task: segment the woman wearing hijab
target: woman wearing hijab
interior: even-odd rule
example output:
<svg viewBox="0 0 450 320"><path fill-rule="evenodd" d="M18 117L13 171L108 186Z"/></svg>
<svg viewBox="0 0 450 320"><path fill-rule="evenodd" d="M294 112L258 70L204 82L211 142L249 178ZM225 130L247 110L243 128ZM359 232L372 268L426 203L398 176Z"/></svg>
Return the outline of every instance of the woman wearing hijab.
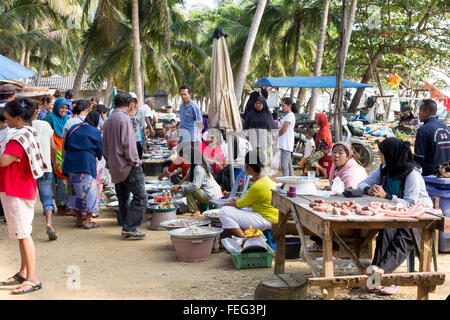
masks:
<svg viewBox="0 0 450 320"><path fill-rule="evenodd" d="M254 105L258 97L261 96L259 92L257 91L252 91L250 95L248 100L247 101L244 112L243 117L244 121L246 119L248 114L252 111L254 110Z"/></svg>
<svg viewBox="0 0 450 320"><path fill-rule="evenodd" d="M272 159L271 147L276 149L277 145L273 143L272 134L271 129L278 134L278 127L274 121L272 114L270 112L265 98L259 95L256 99L253 110L250 111L243 124L243 129L247 131L247 136L254 150L259 150L264 152L267 160Z"/></svg>
<svg viewBox="0 0 450 320"><path fill-rule="evenodd" d="M63 130L66 123L69 119L67 115L69 108L69 102L64 98L56 98L52 111L43 119L48 122L54 131L53 138L57 151L56 160L52 162L53 168L53 179L52 184L53 194L58 210L58 214L63 215L69 215L69 214L66 208L67 202L67 189L66 178L62 173L62 169L61 165L63 158L62 152L63 148Z"/></svg>
<svg viewBox="0 0 450 320"><path fill-rule="evenodd" d="M208 130L208 119L207 117L203 117L202 128L201 134L202 136L202 140L207 140Z"/></svg>
<svg viewBox="0 0 450 320"><path fill-rule="evenodd" d="M327 170L319 164L319 160L329 153L332 148L332 137L330 129L330 125L326 113L317 113L316 116L316 122L319 127L316 138L315 142L316 146L316 150L306 163L307 168L315 168L317 172L321 171L320 172L324 177L328 177Z"/></svg>
<svg viewBox="0 0 450 320"><path fill-rule="evenodd" d="M90 229L99 227L99 225L92 221L92 215L98 213L99 205L97 195L97 165L96 158L100 161L102 158L102 138L101 133L98 127L100 115L97 111L91 111L86 118L84 122L71 128L67 135L64 146L66 154L63 166L63 174L67 176L68 194L68 198L67 205L68 209L74 211L76 215L76 225L85 229Z"/></svg>
<svg viewBox="0 0 450 320"><path fill-rule="evenodd" d="M343 141L335 143L332 149L332 165L329 178L330 185L332 185L334 179L338 177L343 181L345 189L358 189L358 185L367 177L366 169L359 165L353 157L353 152L350 145ZM316 242L309 248L315 250L322 250L322 239L316 235L312 235L310 239ZM332 244L333 258L339 258L339 253L340 247L334 240Z"/></svg>
<svg viewBox="0 0 450 320"><path fill-rule="evenodd" d="M335 144L332 149L332 165L329 178L330 184L332 184L334 179L338 177L342 180L346 189L357 189L360 182L362 182L367 176L366 170L356 162L356 161L353 157L353 151L350 145L344 141L340 141Z"/></svg>
<svg viewBox="0 0 450 320"><path fill-rule="evenodd" d="M362 191L369 195L387 199L396 202L400 202L410 206L416 203L421 202L430 207L434 206L426 190L425 183L421 174L421 169L418 164L414 162L409 142L404 142L397 138L387 138L378 145L380 151L381 165L367 178L359 184L358 188ZM408 229L382 229L378 234L375 253L372 265L376 267L379 272L384 273L392 273L401 265L414 247L413 240ZM378 287L374 290L386 294L393 294L397 289L396 285L388 287Z"/></svg>

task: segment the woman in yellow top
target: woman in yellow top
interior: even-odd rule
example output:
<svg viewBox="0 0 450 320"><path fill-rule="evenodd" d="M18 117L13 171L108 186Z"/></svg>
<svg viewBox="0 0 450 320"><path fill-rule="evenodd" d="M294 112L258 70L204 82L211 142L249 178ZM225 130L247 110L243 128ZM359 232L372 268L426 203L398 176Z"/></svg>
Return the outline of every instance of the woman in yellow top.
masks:
<svg viewBox="0 0 450 320"><path fill-rule="evenodd" d="M255 229L265 230L270 229L272 224L278 222L278 210L271 205L272 195L271 190L275 188L275 183L263 173L264 165L263 155L255 151L249 151L245 157L245 164L244 168L247 174L251 175L254 182L242 199L235 197L222 207L219 213L219 217L225 232L229 231L233 235L240 237L245 237L243 230L249 229L250 225Z"/></svg>

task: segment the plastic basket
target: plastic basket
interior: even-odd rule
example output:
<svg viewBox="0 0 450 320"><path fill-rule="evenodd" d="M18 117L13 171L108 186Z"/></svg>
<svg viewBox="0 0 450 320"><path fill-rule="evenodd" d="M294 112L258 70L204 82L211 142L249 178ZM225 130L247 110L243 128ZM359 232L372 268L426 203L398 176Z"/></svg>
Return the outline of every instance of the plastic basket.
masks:
<svg viewBox="0 0 450 320"><path fill-rule="evenodd" d="M256 252L240 254L230 254L236 268L238 269L259 268L270 268L272 265L273 251L268 246L268 252Z"/></svg>

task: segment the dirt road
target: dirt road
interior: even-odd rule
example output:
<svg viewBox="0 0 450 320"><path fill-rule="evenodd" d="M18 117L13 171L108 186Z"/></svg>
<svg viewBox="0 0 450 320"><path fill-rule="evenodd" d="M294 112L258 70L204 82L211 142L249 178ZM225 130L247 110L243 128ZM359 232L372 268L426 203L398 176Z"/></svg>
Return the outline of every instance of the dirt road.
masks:
<svg viewBox="0 0 450 320"><path fill-rule="evenodd" d="M31 299L35 300L46 299L197 299L238 299L249 300L253 299L254 291L263 276L273 274L273 268L248 269L236 270L227 252L213 253L208 261L193 263L178 262L167 231L154 231L146 230L147 236L143 241L123 241L120 236L121 228L117 225L114 211L104 210L96 222L102 226L98 229L86 230L76 228L72 217L54 217L54 225L59 237L57 241L49 241L45 233L45 226L40 203L37 203L33 229L33 237L37 251L38 276L44 285L42 290L23 296L9 295L11 287L0 287L0 299ZM20 260L17 241L8 239L6 224L0 222L0 280L5 279L18 271ZM445 299L450 292L450 255L439 255L439 269L448 273L445 285L437 287L436 293L430 295L430 299ZM337 299L372 298L364 290L337 290ZM307 266L302 259L286 260L286 273L309 272ZM416 288L402 287L396 295L387 299L415 299ZM79 281L72 282L72 276L66 272L79 269ZM320 299L319 292L313 288L309 294L309 299ZM143 225L145 229L149 224L150 215L146 215ZM406 264L398 270L406 270Z"/></svg>

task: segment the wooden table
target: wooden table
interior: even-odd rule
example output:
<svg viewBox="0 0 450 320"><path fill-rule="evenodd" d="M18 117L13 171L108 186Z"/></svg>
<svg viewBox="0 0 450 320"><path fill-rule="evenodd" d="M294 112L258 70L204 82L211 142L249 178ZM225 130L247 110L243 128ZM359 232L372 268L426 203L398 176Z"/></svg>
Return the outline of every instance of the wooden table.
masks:
<svg viewBox="0 0 450 320"><path fill-rule="evenodd" d="M372 236L380 229L389 228L416 228L421 229L422 233L419 251L420 271L429 273L431 264L432 232L438 228L441 218L426 213L421 218L402 218L379 216L370 217L362 216L335 216L324 213L315 212L309 207L309 203L317 197L309 196L299 196L292 198L287 197L285 192L273 190L272 195L272 205L279 209L279 217L277 229L274 233L277 247L275 254L275 274L284 274L285 262L285 245L286 223L290 215L296 220L297 229L301 237L302 249L315 278L319 276L307 249L303 231L303 227L322 238L323 242L323 262L324 278L331 279L328 286L322 288L322 293L326 299L335 299L334 287L337 287L334 275L332 255L332 245L333 237L349 253L351 258L361 270L362 266L356 256L342 241L335 231L342 229L358 229L375 230ZM441 281L446 275L439 274L439 282L414 281L412 285L418 285L418 299L428 299L428 293L435 288L432 286ZM346 198L341 195L323 199L331 201L348 201L353 200L362 205L366 205L370 201L379 201L390 202L387 200L368 196L353 198ZM392 283L392 279L384 282L385 283ZM360 281L356 286L363 286ZM404 281L400 284L406 285Z"/></svg>

